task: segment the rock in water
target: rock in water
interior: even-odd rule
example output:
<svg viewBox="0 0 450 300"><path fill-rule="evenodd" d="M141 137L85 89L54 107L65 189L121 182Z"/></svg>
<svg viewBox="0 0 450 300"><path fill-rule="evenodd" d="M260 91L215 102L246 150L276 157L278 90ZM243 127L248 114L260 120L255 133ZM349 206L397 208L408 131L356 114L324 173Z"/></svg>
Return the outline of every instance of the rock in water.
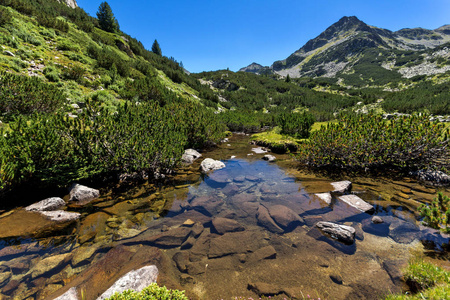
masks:
<svg viewBox="0 0 450 300"><path fill-rule="evenodd" d="M121 293L127 290L133 290L139 292L151 284L156 282L158 275L158 268L154 265L149 266L136 270L132 271L128 273L122 277L117 281L106 291L100 296L97 300L105 299L111 297L115 292Z"/></svg>
<svg viewBox="0 0 450 300"><path fill-rule="evenodd" d="M349 205L363 212L370 212L374 210L374 207L355 195L344 195L337 198L343 201Z"/></svg>
<svg viewBox="0 0 450 300"><path fill-rule="evenodd" d="M208 173L209 171L223 169L221 168L225 168L225 164L223 162L209 158L207 158L203 160L201 164L201 169L203 173Z"/></svg>
<svg viewBox="0 0 450 300"><path fill-rule="evenodd" d="M260 205L257 212L257 218L258 224L266 228L270 231L276 233L282 233L285 231L277 225L270 215L268 210L264 206Z"/></svg>
<svg viewBox="0 0 450 300"><path fill-rule="evenodd" d="M70 192L70 197L69 201L74 202L76 202L81 205L87 204L93 200L99 197L100 193L99 194L99 190L94 189L81 185L75 183L75 184L72 185Z"/></svg>
<svg viewBox="0 0 450 300"><path fill-rule="evenodd" d="M182 162L186 163L187 164L191 164L197 159L202 156L200 153L193 149L186 149L183 155L182 156Z"/></svg>
<svg viewBox="0 0 450 300"><path fill-rule="evenodd" d="M322 200L329 205L330 205L332 201L332 197L330 193L319 193L314 195L318 197L318 198Z"/></svg>
<svg viewBox="0 0 450 300"><path fill-rule="evenodd" d="M354 228L349 226L336 224L335 223L327 222L318 222L317 224L316 222L316 227L320 229L322 231L328 234L333 238L338 240L346 244L353 244L355 239L355 234L356 232Z"/></svg>
<svg viewBox="0 0 450 300"><path fill-rule="evenodd" d="M53 198L48 198L33 204L29 206L25 207L25 210L30 211L50 211L57 210L65 206L65 201L62 199L58 197L51 197Z"/></svg>
<svg viewBox="0 0 450 300"><path fill-rule="evenodd" d="M40 212L41 214L52 221L54 221L60 223L72 222L78 220L81 216L81 214L72 212L68 212L59 210L57 211L44 211Z"/></svg>
<svg viewBox="0 0 450 300"><path fill-rule="evenodd" d="M267 209L271 218L276 222L278 226L285 230L289 230L293 229L301 223L303 223L303 219L297 214L294 211L287 207L282 205L274 205Z"/></svg>
<svg viewBox="0 0 450 300"><path fill-rule="evenodd" d="M60 296L54 299L55 300L78 300L78 296L77 289L74 287L70 289L67 292Z"/></svg>
<svg viewBox="0 0 450 300"><path fill-rule="evenodd" d="M221 234L222 235L228 232L232 232L243 231L246 229L236 221L235 220L219 217L212 219L212 224L217 233Z"/></svg>
<svg viewBox="0 0 450 300"><path fill-rule="evenodd" d="M272 155L266 155L261 159L268 161L268 162L272 162L276 161L276 157Z"/></svg>
<svg viewBox="0 0 450 300"><path fill-rule="evenodd" d="M352 183L349 181L342 181L338 182L335 182L331 183L334 189L333 192L342 193L350 193L352 188Z"/></svg>

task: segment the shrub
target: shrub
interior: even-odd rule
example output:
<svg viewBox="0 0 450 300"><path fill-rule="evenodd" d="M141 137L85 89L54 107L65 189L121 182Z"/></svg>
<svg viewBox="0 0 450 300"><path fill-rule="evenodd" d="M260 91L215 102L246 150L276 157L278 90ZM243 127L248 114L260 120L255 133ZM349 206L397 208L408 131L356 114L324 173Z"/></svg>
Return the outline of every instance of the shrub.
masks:
<svg viewBox="0 0 450 300"><path fill-rule="evenodd" d="M149 285L146 289L145 287L141 292L137 292L130 290L128 290L120 294L118 292L111 297L107 299L109 300L168 300L188 300L183 291L166 289L168 288L164 287L158 287L156 283Z"/></svg>
<svg viewBox="0 0 450 300"><path fill-rule="evenodd" d="M315 121L313 116L306 112L301 113L303 114L297 113L283 113L279 114L276 120L277 124L281 127L281 133L284 134L290 135L297 138L308 138L311 128Z"/></svg>
<svg viewBox="0 0 450 300"><path fill-rule="evenodd" d="M301 144L298 159L310 166L319 167L327 167L359 171L375 170L388 168L400 170L422 169L430 166L443 167L448 166L448 162L445 158L450 155L448 147L450 131L443 124L436 122L431 122L428 115L420 115L404 116L388 121L384 120L382 116L371 113L364 115L351 115L342 116L339 122L330 124L312 133L308 142Z"/></svg>
<svg viewBox="0 0 450 300"><path fill-rule="evenodd" d="M423 221L426 225L435 229L439 229L445 232L450 232L450 198L446 196L441 193L438 193L438 196L434 199L430 205L423 204L418 208L421 217L424 217Z"/></svg>

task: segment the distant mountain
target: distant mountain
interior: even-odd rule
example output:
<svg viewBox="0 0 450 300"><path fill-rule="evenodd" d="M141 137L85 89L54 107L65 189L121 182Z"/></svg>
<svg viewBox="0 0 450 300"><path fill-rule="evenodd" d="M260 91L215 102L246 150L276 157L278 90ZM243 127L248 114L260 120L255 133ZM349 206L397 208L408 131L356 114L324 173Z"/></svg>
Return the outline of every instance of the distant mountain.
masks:
<svg viewBox="0 0 450 300"><path fill-rule="evenodd" d="M440 57L448 62L449 52L448 47L441 46L450 42L450 25L446 25L434 30L429 30L421 28L404 29L394 32L365 24L356 17L344 17L329 27L317 37L308 41L305 45L285 59L275 62L269 67L264 67L255 63L239 71L258 73L263 70L294 78L303 77L318 77L341 78L341 75L356 73L360 64L372 65L374 71L367 68L362 76L371 77L367 72L384 73L380 68L394 72L394 76L411 77L417 75L426 75L447 72L448 64L442 65L442 60L437 63L433 59ZM405 55L411 58L409 62L403 63ZM402 69L417 66L414 70L404 70ZM402 60L402 64L397 63Z"/></svg>

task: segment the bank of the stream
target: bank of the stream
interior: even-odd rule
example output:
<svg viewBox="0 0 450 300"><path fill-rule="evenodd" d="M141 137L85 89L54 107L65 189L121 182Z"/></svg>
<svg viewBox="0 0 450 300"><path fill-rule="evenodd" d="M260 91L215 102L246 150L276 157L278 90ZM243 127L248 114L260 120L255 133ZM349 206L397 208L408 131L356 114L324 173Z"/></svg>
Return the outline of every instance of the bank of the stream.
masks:
<svg viewBox="0 0 450 300"><path fill-rule="evenodd" d="M300 170L290 156L275 154L276 162L269 162L262 159L265 153L250 143L249 136L235 135L188 166L181 169L171 179L171 185L161 186L145 183L118 192L113 189L103 190L99 198L84 207L68 203L64 210L81 213L79 222L57 225L38 215L18 208L0 215L0 294L6 299L50 299L76 286L86 299L95 299L124 273L152 263L159 268L158 284L185 291L190 299L229 299L233 297L262 297L302 299L308 295L329 299L377 299L392 292L401 292L407 289L401 279L401 271L413 254L424 253L444 267L449 267L447 254L440 252L449 238L420 225L417 206L432 200L439 189L425 186L409 178L394 180L386 178L330 178ZM315 195L333 191L332 181L350 180L354 186L351 193L373 206L373 211L365 213L343 202L340 193L332 193L328 203ZM353 227L356 239L351 244L339 242L318 229L316 225L320 220ZM199 171L200 163L206 157L223 161L226 167L205 175ZM375 225L371 219L376 215L385 222Z"/></svg>

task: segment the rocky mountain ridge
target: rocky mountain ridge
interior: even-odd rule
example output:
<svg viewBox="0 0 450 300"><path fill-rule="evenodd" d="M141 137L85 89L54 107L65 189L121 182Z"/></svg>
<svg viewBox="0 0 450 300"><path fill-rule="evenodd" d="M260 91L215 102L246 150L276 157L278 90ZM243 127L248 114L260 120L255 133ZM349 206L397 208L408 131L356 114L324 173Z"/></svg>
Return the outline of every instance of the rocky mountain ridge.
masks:
<svg viewBox="0 0 450 300"><path fill-rule="evenodd" d="M250 72L260 74L269 72L294 78L303 77L317 77L340 78L340 74L351 74L358 71L358 66L362 63L368 64L365 58L381 72L380 68L391 71L402 77L409 78L419 75L430 75L448 72L449 68L449 57L450 25L446 25L434 30L430 30L421 28L403 29L394 32L365 24L356 17L344 17L329 27L317 37L308 41L305 45L285 59L276 61L269 67L264 67L255 62L239 71ZM410 57L410 61L403 63L405 56Z"/></svg>
<svg viewBox="0 0 450 300"><path fill-rule="evenodd" d="M76 0L58 0L58 2L63 3L64 3L70 7L73 8L77 8L78 6Z"/></svg>

